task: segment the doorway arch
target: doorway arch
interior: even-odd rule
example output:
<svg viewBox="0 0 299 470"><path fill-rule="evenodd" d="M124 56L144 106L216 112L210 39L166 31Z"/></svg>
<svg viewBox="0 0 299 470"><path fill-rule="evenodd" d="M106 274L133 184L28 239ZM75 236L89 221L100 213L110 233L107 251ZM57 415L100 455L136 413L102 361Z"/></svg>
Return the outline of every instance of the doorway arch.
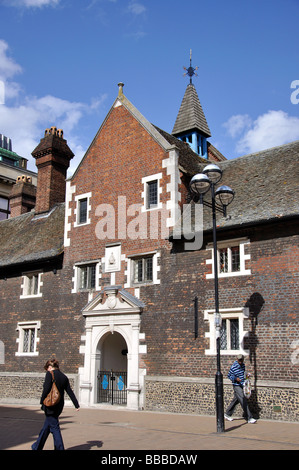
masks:
<svg viewBox="0 0 299 470"><path fill-rule="evenodd" d="M108 332L99 342L98 350L100 354L101 360L100 368L104 370L122 370L127 371L127 359L128 347L126 342L124 338L120 333L116 332L112 333Z"/></svg>
<svg viewBox="0 0 299 470"><path fill-rule="evenodd" d="M99 342L98 350L98 354L100 358L100 367L97 373L97 403L105 403L121 405L127 405L127 355L128 353L127 344L123 336L117 332L112 333L106 333Z"/></svg>
<svg viewBox="0 0 299 470"><path fill-rule="evenodd" d="M82 311L85 321L85 333L81 338L83 343L79 350L84 354L84 366L79 370L80 390L79 395L81 403L89 406L97 403L98 377L98 372L104 364L110 369L118 365L124 366L127 373L127 382L126 391L128 409L139 409L143 407L144 393L144 377L146 373L145 368L140 368L139 357L141 352L140 339L144 337L140 330L141 315L144 305L141 301L119 286L110 286L104 288ZM142 346L142 354L147 353ZM124 356L127 352L126 362Z"/></svg>

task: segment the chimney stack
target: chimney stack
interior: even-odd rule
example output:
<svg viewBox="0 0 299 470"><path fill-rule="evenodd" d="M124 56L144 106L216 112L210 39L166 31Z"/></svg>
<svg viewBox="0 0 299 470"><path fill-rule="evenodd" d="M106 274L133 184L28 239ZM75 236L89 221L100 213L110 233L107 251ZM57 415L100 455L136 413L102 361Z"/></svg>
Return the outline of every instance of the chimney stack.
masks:
<svg viewBox="0 0 299 470"><path fill-rule="evenodd" d="M16 182L13 186L11 192L9 196L10 202L10 207L11 213L10 218L15 217L31 211L34 208L36 199L36 187L32 184L32 180L30 176L22 175L23 176L18 176Z"/></svg>
<svg viewBox="0 0 299 470"><path fill-rule="evenodd" d="M35 211L37 214L49 211L55 204L65 202L66 175L70 162L74 155L68 146L66 141L63 137L63 131L52 126L50 129L46 129L44 137L40 141L39 145L35 148L32 154L36 161L36 165L38 169L36 202Z"/></svg>

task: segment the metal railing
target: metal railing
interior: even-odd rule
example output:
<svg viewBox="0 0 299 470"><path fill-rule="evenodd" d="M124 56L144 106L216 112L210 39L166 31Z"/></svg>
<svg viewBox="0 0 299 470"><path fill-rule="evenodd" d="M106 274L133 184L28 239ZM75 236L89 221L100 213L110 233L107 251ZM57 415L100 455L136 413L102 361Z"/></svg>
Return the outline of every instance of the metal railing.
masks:
<svg viewBox="0 0 299 470"><path fill-rule="evenodd" d="M127 371L115 371L111 370L109 371L98 371L98 403L108 403L121 405L125 405L127 402Z"/></svg>

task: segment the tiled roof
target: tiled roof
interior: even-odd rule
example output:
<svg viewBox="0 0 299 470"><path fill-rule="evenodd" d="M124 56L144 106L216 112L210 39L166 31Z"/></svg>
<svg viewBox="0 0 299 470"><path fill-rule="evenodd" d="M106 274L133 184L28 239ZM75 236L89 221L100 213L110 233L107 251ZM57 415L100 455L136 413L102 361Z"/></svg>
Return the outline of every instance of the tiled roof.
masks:
<svg viewBox="0 0 299 470"><path fill-rule="evenodd" d="M35 216L34 211L9 219L0 222L0 235L1 239L0 250L0 268L11 266L23 263L30 263L47 260L58 256L63 253L64 230L64 222L65 204L58 204L47 215Z"/></svg>
<svg viewBox="0 0 299 470"><path fill-rule="evenodd" d="M222 180L217 184L230 186L235 192L234 201L228 206L226 218L217 212L217 229L223 229L237 227L241 228L247 225L276 220L288 217L299 217L299 140L291 143L269 149L256 153L218 163L223 172ZM204 205L204 230L212 230L212 218L211 209ZM191 206L194 215L194 205L192 201ZM184 217L179 224L185 224ZM203 198L208 199L207 194ZM192 222L194 228L194 216Z"/></svg>
<svg viewBox="0 0 299 470"><path fill-rule="evenodd" d="M208 125L200 102L195 88L193 84L188 84L173 128L172 134L176 135L195 129L197 129L208 137L210 137L211 133Z"/></svg>

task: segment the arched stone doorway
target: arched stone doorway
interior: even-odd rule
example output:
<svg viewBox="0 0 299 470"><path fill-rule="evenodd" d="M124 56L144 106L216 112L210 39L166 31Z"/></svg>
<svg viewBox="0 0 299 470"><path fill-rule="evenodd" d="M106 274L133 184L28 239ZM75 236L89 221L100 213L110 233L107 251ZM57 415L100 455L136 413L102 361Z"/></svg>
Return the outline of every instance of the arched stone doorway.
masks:
<svg viewBox="0 0 299 470"><path fill-rule="evenodd" d="M115 367L122 366L127 373L126 391L127 407L131 409L139 409L143 407L144 393L144 378L146 371L139 366L140 339L144 340L144 336L140 331L140 318L144 305L141 301L119 286L112 286L104 288L81 312L85 318L85 333L81 338L83 343L79 349L84 356L84 366L79 371L80 388L79 393L80 402L86 406L98 404L98 373L105 366L108 372ZM144 344L141 353L146 353ZM126 349L128 354L125 359ZM123 384L119 383L119 388Z"/></svg>
<svg viewBox="0 0 299 470"><path fill-rule="evenodd" d="M121 405L127 405L127 360L128 350L126 342L122 335L117 332L112 333L108 332L99 343L100 367L97 373L97 403L105 403Z"/></svg>
<svg viewBox="0 0 299 470"><path fill-rule="evenodd" d="M99 344L101 357L101 369L108 370L122 370L127 371L127 358L128 348L125 340L121 334L117 332L112 333L108 332L102 339Z"/></svg>

